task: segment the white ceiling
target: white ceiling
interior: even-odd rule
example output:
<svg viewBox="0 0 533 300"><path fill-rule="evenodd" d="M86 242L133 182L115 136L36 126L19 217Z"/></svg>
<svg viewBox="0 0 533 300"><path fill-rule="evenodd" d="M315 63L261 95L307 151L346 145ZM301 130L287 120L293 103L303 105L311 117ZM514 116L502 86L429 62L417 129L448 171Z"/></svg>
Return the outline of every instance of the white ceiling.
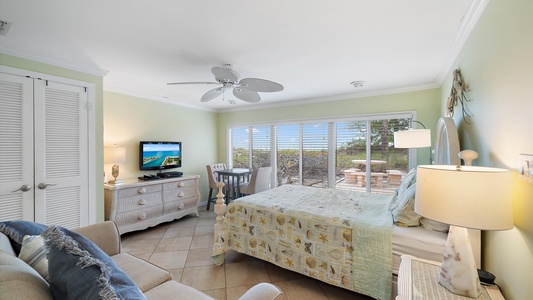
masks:
<svg viewBox="0 0 533 300"><path fill-rule="evenodd" d="M6 53L96 74L104 74L104 89L203 109L223 111L227 110L340 99L434 87L438 86L450 68L454 58L488 0L401 0L289 0L250 1L240 0L198 0L194 1L172 0L77 0L0 0L0 19L14 23L6 36L0 36L0 52ZM258 105L237 100L234 106L229 101L236 98L230 93L206 103L200 103L200 97L215 86L210 85L166 86L167 82L190 81L215 81L210 68L229 63L242 77L258 77L281 83L286 88L280 93L260 93L262 100ZM356 80L366 81L362 88L355 88L349 83Z"/></svg>

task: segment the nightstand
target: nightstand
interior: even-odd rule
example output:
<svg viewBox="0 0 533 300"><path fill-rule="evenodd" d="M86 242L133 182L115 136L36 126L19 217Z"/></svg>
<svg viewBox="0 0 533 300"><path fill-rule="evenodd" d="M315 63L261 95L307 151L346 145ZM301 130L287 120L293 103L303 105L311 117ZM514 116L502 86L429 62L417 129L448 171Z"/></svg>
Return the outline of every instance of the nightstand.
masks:
<svg viewBox="0 0 533 300"><path fill-rule="evenodd" d="M406 255L402 255L398 276L398 295L395 300L427 299L466 300L472 300L472 298L457 295L450 292L437 282L441 263L422 259ZM505 300L497 286L490 286L482 285L482 293L477 300Z"/></svg>

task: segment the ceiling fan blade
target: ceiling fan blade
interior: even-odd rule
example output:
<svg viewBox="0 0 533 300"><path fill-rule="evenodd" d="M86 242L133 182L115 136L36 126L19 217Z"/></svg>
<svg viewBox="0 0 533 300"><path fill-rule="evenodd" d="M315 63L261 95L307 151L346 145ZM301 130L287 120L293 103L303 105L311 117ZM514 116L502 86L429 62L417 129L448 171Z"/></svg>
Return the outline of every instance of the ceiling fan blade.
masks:
<svg viewBox="0 0 533 300"><path fill-rule="evenodd" d="M207 102L223 94L224 89L222 88L224 87L219 87L206 92L201 98L201 102Z"/></svg>
<svg viewBox="0 0 533 300"><path fill-rule="evenodd" d="M211 70L214 75L215 75L215 79L220 82L237 82L238 78L238 73L228 68L218 67L213 67Z"/></svg>
<svg viewBox="0 0 533 300"><path fill-rule="evenodd" d="M257 92L243 88L234 88L233 91L233 95L239 99L240 99L246 102L253 103L257 103L261 100L260 96Z"/></svg>
<svg viewBox="0 0 533 300"><path fill-rule="evenodd" d="M271 81L263 79L255 78L245 78L241 80L240 80L239 84L243 85L243 87L247 88L247 89L258 92L278 92L283 90L284 88L281 84Z"/></svg>
<svg viewBox="0 0 533 300"><path fill-rule="evenodd" d="M221 84L218 82L174 82L172 83L167 83L167 85L182 85L199 84Z"/></svg>

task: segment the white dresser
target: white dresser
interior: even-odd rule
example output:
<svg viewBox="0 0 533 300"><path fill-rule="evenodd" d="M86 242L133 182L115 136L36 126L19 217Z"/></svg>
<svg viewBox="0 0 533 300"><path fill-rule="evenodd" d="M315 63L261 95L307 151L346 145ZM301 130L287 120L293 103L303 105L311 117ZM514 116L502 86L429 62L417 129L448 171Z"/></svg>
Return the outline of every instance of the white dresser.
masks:
<svg viewBox="0 0 533 300"><path fill-rule="evenodd" d="M132 231L145 229L163 222L171 221L193 213L198 217L198 204L200 200L200 194L198 190L198 185L199 175L187 176L146 181L136 179L128 180L124 180L122 184L118 185L108 184L104 184L105 210L105 219L114 221L117 224L120 234Z"/></svg>

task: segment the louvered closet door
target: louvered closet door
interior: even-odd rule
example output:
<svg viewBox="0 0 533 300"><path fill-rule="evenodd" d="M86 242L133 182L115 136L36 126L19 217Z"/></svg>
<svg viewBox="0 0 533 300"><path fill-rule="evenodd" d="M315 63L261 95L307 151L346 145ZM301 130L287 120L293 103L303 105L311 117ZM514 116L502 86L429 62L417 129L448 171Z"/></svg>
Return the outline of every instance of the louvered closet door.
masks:
<svg viewBox="0 0 533 300"><path fill-rule="evenodd" d="M34 85L35 97L34 105L35 111L34 144L35 152L35 220L40 223L51 224L56 224L70 228L84 226L89 223L88 216L89 207L88 190L88 150L87 95L85 88L81 87L48 81L36 80Z"/></svg>
<svg viewBox="0 0 533 300"><path fill-rule="evenodd" d="M34 165L33 156L33 80L29 78L0 73L0 220L13 220L17 219L34 220L34 190L33 169Z"/></svg>

